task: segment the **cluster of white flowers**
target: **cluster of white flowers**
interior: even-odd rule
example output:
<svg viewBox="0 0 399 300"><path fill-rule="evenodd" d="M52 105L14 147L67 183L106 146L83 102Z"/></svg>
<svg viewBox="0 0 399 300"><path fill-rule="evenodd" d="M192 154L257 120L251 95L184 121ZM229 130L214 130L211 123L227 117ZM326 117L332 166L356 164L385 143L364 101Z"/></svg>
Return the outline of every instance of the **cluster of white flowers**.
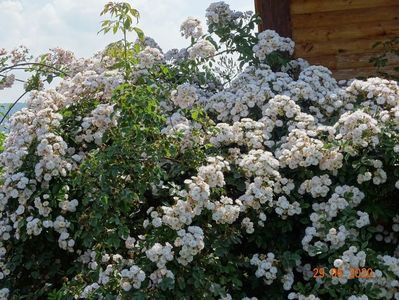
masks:
<svg viewBox="0 0 399 300"><path fill-rule="evenodd" d="M330 178L326 173L325 175L312 177L310 180L305 180L300 186L297 193L301 194L310 193L313 198L324 197L326 197L328 193L330 190L329 186L331 186L332 182Z"/></svg>
<svg viewBox="0 0 399 300"><path fill-rule="evenodd" d="M299 263L296 267L296 271L302 274L304 280L307 281L311 280L312 279L314 274L312 270L312 266L310 264L306 264L302 265Z"/></svg>
<svg viewBox="0 0 399 300"><path fill-rule="evenodd" d="M160 269L165 267L167 262L173 260L174 254L172 245L168 243L166 243L164 247L161 243L155 243L152 247L145 252L147 257L150 261L155 262L158 268Z"/></svg>
<svg viewBox="0 0 399 300"><path fill-rule="evenodd" d="M166 62L167 61L171 63L179 63L185 61L188 57L188 52L186 48L179 49L175 48L168 51L164 54L164 58Z"/></svg>
<svg viewBox="0 0 399 300"><path fill-rule="evenodd" d="M67 250L70 252L74 252L74 248L73 248L75 244L75 240L71 238L69 233L65 231L60 234L58 241L59 247L62 249Z"/></svg>
<svg viewBox="0 0 399 300"><path fill-rule="evenodd" d="M145 279L145 273L137 266L133 265L128 269L123 269L120 273L122 278L120 283L123 290L127 291L131 290L132 286L135 290L140 288L142 283Z"/></svg>
<svg viewBox="0 0 399 300"><path fill-rule="evenodd" d="M85 286L82 292L78 297L78 298L82 299L86 299L94 295L95 291L100 288L100 285L97 283L93 283L93 284Z"/></svg>
<svg viewBox="0 0 399 300"><path fill-rule="evenodd" d="M164 134L177 137L181 139L181 146L180 151L183 152L187 149L192 147L195 144L202 143L203 139L199 136L193 134L194 130L200 129L201 127L200 123L193 122L189 120L179 112L175 112L168 118L166 124L167 126L163 128L161 132Z"/></svg>
<svg viewBox="0 0 399 300"><path fill-rule="evenodd" d="M35 235L35 236L39 235L42 231L41 222L39 218L35 218L31 216L30 215L27 219L26 217L26 231L28 235Z"/></svg>
<svg viewBox="0 0 399 300"><path fill-rule="evenodd" d="M4 90L3 89L12 87L15 81L15 75L13 74L9 74L11 75L5 75L5 77L0 80L0 90Z"/></svg>
<svg viewBox="0 0 399 300"><path fill-rule="evenodd" d="M10 269L8 269L4 262L5 258L6 257L4 257L7 252L5 246L4 248L5 244L3 243L7 240L3 240L5 241L0 242L0 280L4 279L4 278L10 274Z"/></svg>
<svg viewBox="0 0 399 300"><path fill-rule="evenodd" d="M253 47L253 51L260 60L265 60L266 56L276 51L287 52L292 55L294 51L295 43L289 38L284 38L278 35L275 31L271 30L266 30L258 34L258 43Z"/></svg>
<svg viewBox="0 0 399 300"><path fill-rule="evenodd" d="M285 273L281 279L282 284L283 282L283 287L285 291L291 290L293 284L295 279L294 276L293 270L292 269L288 269L286 273L286 275Z"/></svg>
<svg viewBox="0 0 399 300"><path fill-rule="evenodd" d="M238 164L244 172L247 177L256 176L265 176L273 178L281 176L278 171L279 167L279 160L275 159L272 153L270 152L259 149L260 150L252 150L247 154L242 155L242 158L238 159Z"/></svg>
<svg viewBox="0 0 399 300"><path fill-rule="evenodd" d="M336 186L334 192L328 200L329 201L320 204L316 203L313 204L312 207L315 212L322 211L325 216L325 219L328 221L337 216L338 212L344 209L349 206L354 207L358 206L365 196L363 192L362 192L356 187L344 185L345 186Z"/></svg>
<svg viewBox="0 0 399 300"><path fill-rule="evenodd" d="M29 55L29 50L26 46L22 45L20 45L12 50L10 53L11 57L11 63L13 64L17 64L28 60L30 56Z"/></svg>
<svg viewBox="0 0 399 300"><path fill-rule="evenodd" d="M208 157L207 159L208 165L202 166L198 169L198 176L204 180L211 188L219 186L219 187L223 187L225 184L223 171L230 171L229 163L220 156L214 157Z"/></svg>
<svg viewBox="0 0 399 300"><path fill-rule="evenodd" d="M360 219L356 220L356 227L361 228L365 226L370 224L369 214L366 212L357 211L357 216L358 214L359 218Z"/></svg>
<svg viewBox="0 0 399 300"><path fill-rule="evenodd" d="M350 273L354 268L365 267L367 254L363 251L359 251L357 247L351 246L348 250L344 251L342 257L338 258L334 260L334 267L339 268L342 272L342 276L337 276L332 278L332 284L346 284L353 274Z"/></svg>
<svg viewBox="0 0 399 300"><path fill-rule="evenodd" d="M388 267L389 271L396 275L395 276L399 277L399 260L398 258L387 255L385 255L379 258L383 261L383 263L384 265Z"/></svg>
<svg viewBox="0 0 399 300"><path fill-rule="evenodd" d="M48 221L46 226L49 227L53 227L56 232L60 233L60 235L58 241L59 247L70 252L73 252L74 250L73 248L75 244L75 240L71 238L69 232L68 234L68 229L70 226L70 222L66 220L63 216L58 216L54 222Z"/></svg>
<svg viewBox="0 0 399 300"><path fill-rule="evenodd" d="M263 123L255 121L251 119L243 118L240 122L236 122L232 125L224 123L219 123L216 125L215 132L211 135L210 141L217 146L224 145L236 144L241 145L245 145L248 147L257 149L259 148L263 148L264 136L264 129L265 127Z"/></svg>
<svg viewBox="0 0 399 300"><path fill-rule="evenodd" d="M297 116L301 113L301 109L290 97L283 95L277 95L271 99L268 103L264 105L262 110L263 116L270 118L273 122L278 123L274 126L281 127L284 121L280 120L278 118L285 118L292 119Z"/></svg>
<svg viewBox="0 0 399 300"><path fill-rule="evenodd" d="M254 254L250 261L250 264L256 266L257 268L256 273L255 271L255 276L259 278L264 277L264 282L269 285L273 283L273 281L277 278L277 274L278 270L275 265L276 263L275 255L270 252L266 255L262 254Z"/></svg>
<svg viewBox="0 0 399 300"><path fill-rule="evenodd" d="M114 112L114 105L106 104L100 104L87 116L83 118L81 125L77 132L76 141L80 143L82 142L89 143L93 142L98 145L102 145L102 139L104 134L109 128L117 126L117 122L118 114Z"/></svg>
<svg viewBox="0 0 399 300"><path fill-rule="evenodd" d="M241 206L239 205L234 205L232 199L224 196L222 196L220 200L221 201L216 201L207 205L207 208L212 210L212 218L216 223L221 224L231 224L235 222L238 218L241 210Z"/></svg>
<svg viewBox="0 0 399 300"><path fill-rule="evenodd" d="M205 39L202 39L192 46L192 48L188 49L189 58L193 59L202 58L207 58L211 57L215 54L216 50L214 45L209 41Z"/></svg>
<svg viewBox="0 0 399 300"><path fill-rule="evenodd" d="M76 207L78 206L79 202L77 199L74 199L70 201L66 200L59 203L59 206L63 211L74 212L76 211ZM66 194L65 196L67 196Z"/></svg>
<svg viewBox="0 0 399 300"><path fill-rule="evenodd" d="M232 300L232 296L228 293L227 292L225 296L222 296L218 299L221 300Z"/></svg>
<svg viewBox="0 0 399 300"><path fill-rule="evenodd" d="M348 112L343 114L334 126L338 130L338 134L336 135L336 139L351 142L354 147L360 147L364 148L370 146L375 147L379 142L378 135L380 132L378 125L378 121L368 114L359 110L353 112Z"/></svg>
<svg viewBox="0 0 399 300"><path fill-rule="evenodd" d="M188 226L187 230L181 229L176 232L178 236L174 242L175 247L183 247L179 252L179 256L176 261L185 266L189 264L193 259L193 257L199 253L204 247L204 235L203 231L200 227L196 226Z"/></svg>
<svg viewBox="0 0 399 300"><path fill-rule="evenodd" d="M96 293L98 289L107 285L113 279L117 281L123 290L129 291L132 287L136 289L140 288L141 284L145 279L145 274L139 267L135 265L131 259L124 259L121 255L104 253L101 255L97 255L96 251L91 250L87 250L79 256L78 261L83 264L87 264L90 270L98 271L99 273L97 282L88 283L84 286L82 292L74 297L76 298L85 299L95 296L101 298L101 295Z"/></svg>
<svg viewBox="0 0 399 300"><path fill-rule="evenodd" d="M131 249L132 249L136 246L135 242L136 244L136 239L132 237L128 236L125 241L125 247L130 250Z"/></svg>
<svg viewBox="0 0 399 300"><path fill-rule="evenodd" d="M307 66L300 74L297 81L291 84L290 84L294 92L295 98L299 100L303 99L309 101L305 107L307 107L312 115L316 116L317 119L324 122L328 120L327 118L331 116L336 112L346 109L353 109L353 104L348 102L344 89L339 88L338 84L332 76L332 72L323 66Z"/></svg>
<svg viewBox="0 0 399 300"><path fill-rule="evenodd" d="M370 108L373 113L377 112L382 109L389 109L394 107L398 105L399 101L399 90L398 85L396 81L392 81L380 78L369 78L365 81L361 80L354 80L346 89L347 95L354 103L359 96L365 99L361 104L362 106Z"/></svg>
<svg viewBox="0 0 399 300"><path fill-rule="evenodd" d="M219 2L211 3L209 7L206 10L206 15L207 23L208 25L215 24L222 26L232 21L234 17L234 12L230 9L229 5L222 1Z"/></svg>
<svg viewBox="0 0 399 300"><path fill-rule="evenodd" d="M176 90L172 91L171 96L171 98L174 104L183 109L191 107L198 99L198 96L196 87L188 83L184 83L184 84L178 86Z"/></svg>
<svg viewBox="0 0 399 300"><path fill-rule="evenodd" d="M387 175L386 173L383 169L383 164L381 160L375 159L371 159L363 162L363 166L374 167L375 171L368 169L363 173L358 174L357 178L357 182L360 184L372 180L373 184L378 185L385 183L387 179Z"/></svg>
<svg viewBox="0 0 399 300"><path fill-rule="evenodd" d="M320 298L312 294L311 294L307 296L304 295L299 293L292 292L288 295L288 299L291 300L297 299L300 300L320 300Z"/></svg>
<svg viewBox="0 0 399 300"><path fill-rule="evenodd" d="M206 103L206 109L217 113L217 119L226 122L231 120L238 121L242 118L248 117L251 108L257 107L261 108L266 101L276 95L270 87L270 81L275 81L276 83L272 85L281 91L282 89L280 85L285 85L290 79L283 75L273 73L269 66L261 65L259 69L252 67L247 68L232 81L229 87L211 96Z"/></svg>
<svg viewBox="0 0 399 300"><path fill-rule="evenodd" d="M57 47L56 48L52 48L49 53L47 53L42 56L42 63L52 66L58 69L62 69L65 65L66 66L73 64L76 60L74 53L70 51Z"/></svg>
<svg viewBox="0 0 399 300"><path fill-rule="evenodd" d="M150 224L156 228L162 226L162 217L158 212L153 210L155 208L151 207L147 210L147 214L149 214L151 218L151 223L149 219L144 220L143 225L144 229L145 228Z"/></svg>
<svg viewBox="0 0 399 300"><path fill-rule="evenodd" d="M109 100L111 98L113 90L123 82L123 77L118 71L108 71L103 69L103 66L99 66L95 63L92 65L93 69L86 68L69 79L61 82L57 87L57 91L66 97L67 104L78 103L81 99L90 97L93 99L105 99ZM83 62L83 66L85 66Z"/></svg>
<svg viewBox="0 0 399 300"><path fill-rule="evenodd" d="M368 296L364 295L352 295L347 299L350 300L367 300L369 299Z"/></svg>
<svg viewBox="0 0 399 300"><path fill-rule="evenodd" d="M357 231L352 228L349 230L343 225L339 225L338 230L335 228L326 228L325 224L331 221L338 216L338 213L348 207L354 208L354 207L358 206L365 196L357 187L349 186L343 185L345 186L337 186L327 202L315 203L312 206L314 212L310 214L310 219L312 222L312 226L306 228L304 237L302 240L303 249L309 253L309 255L314 256L316 252L322 249L327 250L328 246L327 242L329 242L331 249L337 249L343 246L347 240L356 239L357 235ZM353 226L360 228L368 224L369 220L367 215L360 211L357 215L361 218L354 222ZM315 236L321 239L317 241L312 246L310 243Z"/></svg>
<svg viewBox="0 0 399 300"><path fill-rule="evenodd" d="M1 288L0 291L0 299L3 300L7 300L9 296L10 291L9 290L8 288Z"/></svg>
<svg viewBox="0 0 399 300"><path fill-rule="evenodd" d="M195 201L197 206L203 208L208 201L210 194L210 187L208 183L201 177L195 176L193 176L192 179L188 179L183 182L188 186L188 196L194 201Z"/></svg>
<svg viewBox="0 0 399 300"><path fill-rule="evenodd" d="M45 217L48 217L52 210L52 208L48 205L50 204L48 200L50 196L48 195L50 194L44 194L42 197L44 201L42 202L40 197L35 197L34 200L34 205L36 209L37 209L39 214ZM25 210L24 206L20 205L16 211L17 215L22 215L25 211Z"/></svg>
<svg viewBox="0 0 399 300"><path fill-rule="evenodd" d="M150 69L156 65L162 62L164 58L162 53L159 49L155 48L147 47L145 49L138 54L139 62L139 69Z"/></svg>
<svg viewBox="0 0 399 300"><path fill-rule="evenodd" d="M278 96L280 101L285 102L296 110L299 108L286 99L291 99L310 112L301 114L301 118L307 122L314 123L314 118L321 121L325 121L335 112L339 112L344 109L347 110L353 109L353 105L348 98L345 91L339 87L331 72L327 69L321 66L309 66L306 62L300 61L300 73L298 78L290 77L287 73L279 72L273 72L268 65L261 65L257 68L253 67L248 67L233 80L228 88L213 95L206 103L206 109L217 112L219 120L226 122L230 120L237 121L244 117L248 117L255 108L261 109L264 113L269 99ZM269 124L277 127L282 125L281 120L275 124ZM302 122L297 119L299 129L305 127L300 127ZM277 112L277 115L283 116L285 115Z"/></svg>
<svg viewBox="0 0 399 300"><path fill-rule="evenodd" d="M275 211L282 219L286 219L288 215L289 216L292 216L296 214L300 214L301 213L301 209L300 204L296 201L292 203L289 202L285 196L280 196L275 203Z"/></svg>
<svg viewBox="0 0 399 300"><path fill-rule="evenodd" d="M166 243L164 247L161 243L155 243L151 248L145 251L147 258L151 261L156 263L157 267L155 271L151 273L149 277L151 280L153 285L157 285L166 277L170 278L174 280L174 275L171 271L166 268L166 262L174 260L174 252L172 251L173 247L170 243Z"/></svg>
<svg viewBox="0 0 399 300"><path fill-rule="evenodd" d="M273 191L272 182L268 183L263 177L255 177L252 183L248 185L244 195L240 196L239 200L241 200L244 206L251 207L255 209L260 209L261 206L266 203L270 206L273 206L273 203L272 203L274 195Z"/></svg>
<svg viewBox="0 0 399 300"><path fill-rule="evenodd" d="M287 166L291 169L295 169L299 167L305 167L316 166L320 163L324 156L323 153L323 142L317 139L310 137L308 133L302 130L295 129L289 133L286 143L282 144L276 151L275 154L279 161L282 168ZM331 164L331 168L341 165L337 161L335 164Z"/></svg>
<svg viewBox="0 0 399 300"><path fill-rule="evenodd" d="M254 224L251 220L250 218L246 217L242 220L241 225L245 230L248 234L250 234L254 233Z"/></svg>
<svg viewBox="0 0 399 300"><path fill-rule="evenodd" d="M165 278L169 278L170 279L174 282L174 280L175 276L174 276L173 272L165 268L160 268L162 269L158 269L151 273L149 277L151 280L151 286L156 286L162 282Z"/></svg>
<svg viewBox="0 0 399 300"><path fill-rule="evenodd" d="M201 37L203 34L203 29L200 20L196 18L190 17L184 21L181 25L180 27L181 35L185 37L186 39L188 38L192 38L196 39Z"/></svg>
<svg viewBox="0 0 399 300"><path fill-rule="evenodd" d="M194 216L202 211L195 208L197 208L196 204L191 201L185 201L177 197L173 197L176 201L172 207L168 206L162 206L163 214L162 219L162 223L176 230L181 229L185 225L190 225Z"/></svg>

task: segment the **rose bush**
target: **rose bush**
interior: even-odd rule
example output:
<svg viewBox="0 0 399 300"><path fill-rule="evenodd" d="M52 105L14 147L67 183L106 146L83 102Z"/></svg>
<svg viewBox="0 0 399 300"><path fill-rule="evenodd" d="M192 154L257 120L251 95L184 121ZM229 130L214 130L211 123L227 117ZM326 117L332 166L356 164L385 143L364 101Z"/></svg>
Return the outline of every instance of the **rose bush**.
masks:
<svg viewBox="0 0 399 300"><path fill-rule="evenodd" d="M8 299L387 299L399 299L399 213L398 209L399 169L399 90L397 82L378 78L337 82L328 69L293 58L294 42L269 30L258 34L253 33L258 18L251 14L234 11L224 2L210 4L206 12L208 29L206 33L198 19L190 18L181 25L181 34L191 42L187 48L163 52L156 43L131 24L140 14L126 3L108 3L103 12L112 17L102 23L104 32L122 33L123 38L89 59L77 59L69 52L58 49L40 58L40 65L29 65L38 83L47 76L62 76L63 80L53 89L43 89L41 84L28 85L32 91L26 107L12 116L1 154L2 170L0 201L0 299ZM32 58L16 58L16 53L0 50L1 88L12 86L12 65L32 62ZM350 279L350 268L373 268L372 278ZM316 267L326 267L324 278L312 278ZM334 266L343 272L341 277L330 276L327 271ZM130 43L132 30L140 37Z"/></svg>

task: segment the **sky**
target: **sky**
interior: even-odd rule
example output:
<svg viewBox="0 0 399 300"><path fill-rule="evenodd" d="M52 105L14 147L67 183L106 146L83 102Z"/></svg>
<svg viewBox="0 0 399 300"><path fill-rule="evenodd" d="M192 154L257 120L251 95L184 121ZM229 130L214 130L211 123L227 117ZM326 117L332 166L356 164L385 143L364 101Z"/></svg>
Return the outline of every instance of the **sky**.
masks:
<svg viewBox="0 0 399 300"><path fill-rule="evenodd" d="M87 57L102 49L117 38L111 34L105 35L97 33L100 28L102 6L110 0L0 0L0 48L11 49L19 45L25 45L36 55L46 52L51 48L60 47L74 52L77 57ZM126 0L141 13L141 17L138 25L146 35L154 38L163 49L179 48L187 46L186 41L181 37L179 32L180 24L189 16L200 18L205 26L205 11L209 4L218 0ZM254 10L254 0L224 0L230 5L232 9L241 11ZM18 85L14 88L0 91L0 102L11 102L22 90L22 86Z"/></svg>

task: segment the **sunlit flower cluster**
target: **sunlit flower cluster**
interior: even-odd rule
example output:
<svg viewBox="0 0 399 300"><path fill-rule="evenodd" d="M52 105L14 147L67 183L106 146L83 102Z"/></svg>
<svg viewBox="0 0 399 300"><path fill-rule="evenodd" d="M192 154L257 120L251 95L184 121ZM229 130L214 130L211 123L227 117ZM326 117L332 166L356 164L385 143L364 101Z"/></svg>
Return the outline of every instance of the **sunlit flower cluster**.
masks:
<svg viewBox="0 0 399 300"><path fill-rule="evenodd" d="M254 53L260 60L264 60L266 57L268 55L275 51L287 52L291 55L294 51L295 43L291 39L287 38L280 37L275 31L271 30L266 30L258 34L258 38L259 40L257 44L253 48Z"/></svg>
<svg viewBox="0 0 399 300"><path fill-rule="evenodd" d="M179 85L176 90L172 91L171 96L172 102L179 107L184 109L185 108L191 107L198 99L197 91L195 87L187 83L181 85Z"/></svg>
<svg viewBox="0 0 399 300"><path fill-rule="evenodd" d="M193 47L188 50L189 56L191 59L202 58L209 58L213 56L215 54L216 50L213 44L209 41L205 39L202 39L197 42Z"/></svg>
<svg viewBox="0 0 399 300"><path fill-rule="evenodd" d="M203 29L200 20L192 17L189 17L188 19L183 22L180 28L181 33L186 39L191 37L194 38L198 38L202 36L203 34Z"/></svg>
<svg viewBox="0 0 399 300"><path fill-rule="evenodd" d="M179 252L179 256L177 259L178 262L183 265L187 265L192 261L194 256L198 254L204 247L204 235L203 231L200 227L194 226L188 226L187 231L183 229L177 231L178 236L174 242L175 247L181 247L181 250Z"/></svg>

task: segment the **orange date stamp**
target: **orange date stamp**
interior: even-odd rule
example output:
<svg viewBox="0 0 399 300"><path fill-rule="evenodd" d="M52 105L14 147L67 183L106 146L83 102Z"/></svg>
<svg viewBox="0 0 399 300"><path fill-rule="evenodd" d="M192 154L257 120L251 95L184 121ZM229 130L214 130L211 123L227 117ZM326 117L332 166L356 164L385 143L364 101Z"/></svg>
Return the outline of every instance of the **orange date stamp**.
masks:
<svg viewBox="0 0 399 300"><path fill-rule="evenodd" d="M317 267L312 270L313 272L313 278L322 278L326 277L335 278L342 278L344 277L348 279L370 279L375 277L373 269L364 267L363 268L357 267L350 267L349 271L349 275L347 272L345 277L344 274L344 270L340 268L330 268L327 273L325 267Z"/></svg>

